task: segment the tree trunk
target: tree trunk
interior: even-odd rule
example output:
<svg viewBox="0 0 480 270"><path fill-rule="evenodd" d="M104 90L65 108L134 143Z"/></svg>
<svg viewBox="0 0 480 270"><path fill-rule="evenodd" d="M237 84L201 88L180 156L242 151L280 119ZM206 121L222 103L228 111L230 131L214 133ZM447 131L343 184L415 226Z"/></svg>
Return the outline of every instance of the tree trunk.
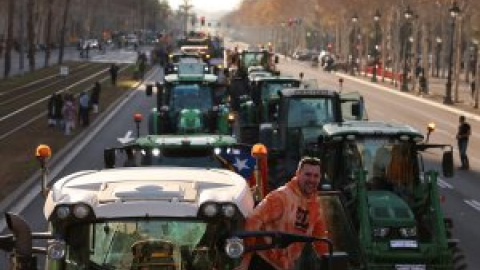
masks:
<svg viewBox="0 0 480 270"><path fill-rule="evenodd" d="M36 49L35 42L34 19L34 11L35 5L34 0L28 0L27 3L27 37L29 46L28 47L28 51L27 55L29 62L29 69L32 73L35 69L35 53Z"/></svg>
<svg viewBox="0 0 480 270"><path fill-rule="evenodd" d="M422 48L422 64L423 72L422 77L423 75L425 79L428 84L429 78L429 67L431 67L430 62L429 64L429 59L432 59L432 63L434 58L430 58L428 45L427 38L429 35L429 29L428 31L427 26L424 22L422 25L422 38L421 42ZM427 85L427 89L422 89L420 86L420 91L424 90L426 95L428 87Z"/></svg>
<svg viewBox="0 0 480 270"><path fill-rule="evenodd" d="M48 67L51 53L51 47L50 49L51 39L52 17L52 12L54 0L48 0L47 3L47 7L48 11L47 16L46 30L45 43L45 56L44 67Z"/></svg>
<svg viewBox="0 0 480 270"><path fill-rule="evenodd" d="M10 73L11 65L11 52L13 45L13 37L15 5L16 0L9 0L8 3L8 9L7 30L7 36L5 52L5 58L4 65L5 63L4 73L4 77L8 77Z"/></svg>
<svg viewBox="0 0 480 270"><path fill-rule="evenodd" d="M463 20L461 16L459 16L457 21L458 25L457 29L455 30L456 46L456 50L455 71L455 81L454 98L454 102L459 102L459 92L458 94L459 88L460 79L461 63L461 42L462 38Z"/></svg>
<svg viewBox="0 0 480 270"><path fill-rule="evenodd" d="M477 50L476 62L475 77L475 85L474 102L474 108L477 109L479 108L479 96L480 78L480 50Z"/></svg>
<svg viewBox="0 0 480 270"><path fill-rule="evenodd" d="M63 18L62 26L61 29L59 51L58 63L60 66L63 62L64 50L65 43L66 27L67 20L70 6L70 4L71 0L66 0L65 3Z"/></svg>

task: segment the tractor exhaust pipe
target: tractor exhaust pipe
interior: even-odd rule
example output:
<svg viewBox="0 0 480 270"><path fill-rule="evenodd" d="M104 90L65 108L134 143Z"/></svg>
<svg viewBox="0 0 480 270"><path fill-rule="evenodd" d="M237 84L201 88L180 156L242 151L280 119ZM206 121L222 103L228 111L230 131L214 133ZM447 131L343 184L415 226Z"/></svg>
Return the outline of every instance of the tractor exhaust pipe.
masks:
<svg viewBox="0 0 480 270"><path fill-rule="evenodd" d="M32 235L30 227L24 219L17 215L9 212L5 214L8 228L11 230L15 238L15 244L13 252L13 256L12 269L19 270L26 270L35 269L36 265L36 261L32 256Z"/></svg>

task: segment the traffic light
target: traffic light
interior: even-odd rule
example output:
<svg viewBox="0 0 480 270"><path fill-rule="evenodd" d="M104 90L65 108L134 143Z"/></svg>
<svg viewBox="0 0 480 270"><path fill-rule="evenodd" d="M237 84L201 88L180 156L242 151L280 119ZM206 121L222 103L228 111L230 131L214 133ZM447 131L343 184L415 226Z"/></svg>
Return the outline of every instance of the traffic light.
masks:
<svg viewBox="0 0 480 270"><path fill-rule="evenodd" d="M205 26L205 18L203 15L200 20L201 20L201 26Z"/></svg>

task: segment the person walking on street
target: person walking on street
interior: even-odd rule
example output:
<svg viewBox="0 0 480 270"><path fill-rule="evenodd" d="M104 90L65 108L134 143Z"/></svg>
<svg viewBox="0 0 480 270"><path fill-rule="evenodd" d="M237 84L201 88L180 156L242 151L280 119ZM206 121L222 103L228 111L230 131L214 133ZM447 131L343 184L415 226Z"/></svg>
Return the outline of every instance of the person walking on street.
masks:
<svg viewBox="0 0 480 270"><path fill-rule="evenodd" d="M467 155L467 150L469 138L471 134L471 128L470 124L466 122L466 120L465 116L461 115L459 118L460 125L459 123L458 131L456 137L458 145L459 152L461 163L461 167L459 167L459 169L464 170L468 170L470 169L468 156Z"/></svg>
<svg viewBox="0 0 480 270"><path fill-rule="evenodd" d="M48 104L48 114L47 112L48 118L48 125L51 127L60 127L61 125L62 115L62 111L63 103L61 95L57 93L53 93L50 98Z"/></svg>
<svg viewBox="0 0 480 270"><path fill-rule="evenodd" d="M80 94L79 101L79 117L80 123L83 127L87 127L89 124L89 114L90 104L89 97L86 91L84 91Z"/></svg>
<svg viewBox="0 0 480 270"><path fill-rule="evenodd" d="M64 118L65 123L64 127L65 131L65 135L69 136L72 132L75 127L75 121L76 109L73 95L69 94L66 94L65 97L63 104L62 111Z"/></svg>
<svg viewBox="0 0 480 270"><path fill-rule="evenodd" d="M97 81L94 86L92 90L90 101L92 106L93 112L95 114L99 112L99 107L98 107L100 96L101 88L101 84Z"/></svg>
<svg viewBox="0 0 480 270"><path fill-rule="evenodd" d="M277 231L321 237L325 237L326 227L324 214L319 200L316 195L321 176L321 165L319 159L310 157L304 157L299 162L295 176L285 185L269 193L256 207L251 215L247 217L245 230L250 230ZM237 269L292 269L303 250L305 243L294 243L286 248L252 252L245 254L240 265ZM319 256L327 251L327 246L323 243L318 242L314 244L314 248Z"/></svg>
<svg viewBox="0 0 480 270"><path fill-rule="evenodd" d="M118 66L114 63L112 63L109 70L112 85L114 85L115 86L116 84L118 72Z"/></svg>

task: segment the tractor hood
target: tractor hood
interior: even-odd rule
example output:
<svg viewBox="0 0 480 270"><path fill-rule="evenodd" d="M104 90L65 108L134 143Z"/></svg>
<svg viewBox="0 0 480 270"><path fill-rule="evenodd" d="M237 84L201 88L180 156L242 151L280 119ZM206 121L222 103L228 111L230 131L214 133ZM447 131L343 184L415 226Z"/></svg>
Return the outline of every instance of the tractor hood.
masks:
<svg viewBox="0 0 480 270"><path fill-rule="evenodd" d="M367 195L368 199L369 215L373 226L378 227L412 227L416 225L416 222L413 213L406 202L401 197L390 191L369 191Z"/></svg>

